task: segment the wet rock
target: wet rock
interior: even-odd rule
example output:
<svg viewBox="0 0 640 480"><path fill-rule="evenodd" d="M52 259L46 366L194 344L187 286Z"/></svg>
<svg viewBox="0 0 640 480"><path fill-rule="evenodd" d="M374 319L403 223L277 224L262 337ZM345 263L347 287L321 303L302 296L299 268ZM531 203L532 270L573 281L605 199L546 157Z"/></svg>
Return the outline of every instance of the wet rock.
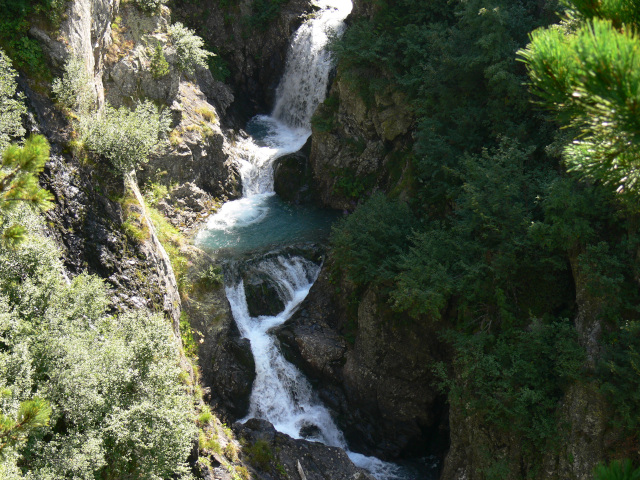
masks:
<svg viewBox="0 0 640 480"><path fill-rule="evenodd" d="M316 199L316 195L312 187L312 173L309 164L309 155L311 147L310 139L305 146L298 152L281 157L277 159L274 165L274 191L284 200L295 204L308 203L312 202Z"/></svg>
<svg viewBox="0 0 640 480"><path fill-rule="evenodd" d="M265 420L252 419L243 424L234 424L234 429L238 437L244 438L247 443L243 450L243 460L254 468L262 479L300 478L300 469L308 480L352 480L356 478L367 479L366 472L354 465L342 449L304 440L294 439L285 434L276 431L270 423ZM256 450L257 442L260 447L261 455L252 455Z"/></svg>
<svg viewBox="0 0 640 480"><path fill-rule="evenodd" d="M223 419L230 421L243 417L248 412L249 400L255 374L255 365L248 340L240 338L240 334L233 319L228 301L222 284L212 285L201 280L201 273L216 265L215 261L204 252L192 246L185 246L181 252L189 258L190 267L187 273L189 283L193 284L193 290L183 305L184 310L194 331L194 339L198 345L199 364L202 372L201 383L210 390L208 400Z"/></svg>
<svg viewBox="0 0 640 480"><path fill-rule="evenodd" d="M253 0L242 0L229 5L211 1L193 3L181 2L173 11L175 17L189 26L196 29L210 45L214 45L228 67L229 75L227 82L233 86L236 100L232 108L240 126L258 112L266 112L272 106L276 88L285 66L287 52L292 35L301 23L304 14L313 10L312 2L308 0L289 0L280 5L276 15L268 19L254 20L254 4Z"/></svg>
<svg viewBox="0 0 640 480"><path fill-rule="evenodd" d="M245 292L249 313L253 318L262 315L274 316L283 311L285 306L283 301L280 297L277 288L266 274L258 272L249 272L244 278Z"/></svg>
<svg viewBox="0 0 640 480"><path fill-rule="evenodd" d="M345 297L336 294L336 288L330 281L328 272L324 269L300 308L284 326L275 331L287 358L295 363L312 381L325 404L336 412L339 424L353 449L389 458L433 452L447 447L446 410L443 399L435 386L431 369L434 362L444 357L445 353L435 334L426 327L400 321L381 305L374 291L367 292L362 299L357 314L358 330L351 328L346 306L347 286L340 285Z"/></svg>

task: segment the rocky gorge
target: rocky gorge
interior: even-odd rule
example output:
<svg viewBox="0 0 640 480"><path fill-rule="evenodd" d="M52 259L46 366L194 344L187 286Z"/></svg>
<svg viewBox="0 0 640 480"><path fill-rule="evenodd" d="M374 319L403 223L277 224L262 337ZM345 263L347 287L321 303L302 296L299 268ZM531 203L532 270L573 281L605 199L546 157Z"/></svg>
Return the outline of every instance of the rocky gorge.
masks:
<svg viewBox="0 0 640 480"><path fill-rule="evenodd" d="M193 396L199 431L187 463L192 474L205 479L369 479L504 479L537 478L589 480L600 461L637 456L636 437L610 422L614 408L598 377L605 348L602 340L614 331L607 287L623 285L615 262L600 264L602 238L591 232L562 240L561 253L546 262L564 283L552 293L539 289L547 304L540 308L530 286L503 287L501 275L490 278L497 301L481 294L469 301L454 284L463 274L448 276L453 260L436 267L438 281L447 278L445 300L415 313L394 286L415 284L407 272L412 263L429 272L432 265L409 257L431 240L423 225L454 223L471 211L486 219L481 196L471 180L488 177L484 172L463 178L462 167L446 165L448 153L441 156L445 177L454 179L455 191L435 200L422 187L442 174L437 168L425 176L414 146L426 138L445 138L424 112L446 104L439 98L427 107L417 106L413 91L386 72L379 88L365 91L356 78L366 78L370 67L348 62L338 49L318 106L309 120L309 138L274 115L253 118L270 111L282 93L277 88L287 68L287 53L298 28L321 15L322 7L312 1L174 1L149 12L135 2L112 0L69 0L56 30L35 21L28 34L40 44L51 73L60 78L70 58L81 58L99 109L106 105L130 108L148 99L166 111L170 129L142 166L117 176L98 155L76 147L75 119L40 82L22 73L18 82L28 105L27 131L47 136L52 153L39 182L54 195L54 207L46 213L46 233L59 245L66 274L72 279L85 272L100 276L110 288L110 312L148 310L162 313L171 324L187 391ZM526 377L514 388L548 408L543 423L557 433L558 442L536 444L519 409L512 430L495 418L490 406L475 407L477 385L453 330L477 339L504 333L496 324L522 323L522 334L535 334L538 322L551 315L561 316L571 325L584 357L579 357L580 379L564 377L547 397L537 397ZM381 269L380 280L359 281L337 252L335 236L328 239L330 225L345 225L370 198L381 193L416 212L400 244L388 248L389 258L407 270ZM246 307L246 324L266 322L265 336L295 374L276 373L290 391L292 410L322 412L287 431L260 398L272 394L267 386L255 394L263 375L249 330L236 317ZM253 234L260 245L234 250L242 241L235 230L261 223L269 211L292 216L299 207L300 217L318 217L320 226L305 237L276 224L293 241L270 240L263 230ZM216 56L192 69L183 69L171 28L179 21L195 31ZM354 0L346 30L376 19L387 10L377 2ZM528 224L542 223L561 215L537 195ZM477 223L458 229L485 240L509 228ZM489 264L507 248L497 242L477 255ZM490 367L497 378L517 368L495 356ZM205 238L211 231L233 236L227 245ZM505 394L496 402L515 412L519 401ZM486 165L470 149L463 154L464 162ZM225 209L263 195L266 203L242 203L231 215ZM263 162L256 153L261 147L278 151ZM462 247L452 246L459 263L469 263ZM515 215L491 204L490 215ZM270 171L268 189L255 172ZM550 226L541 237L565 234ZM535 248L552 249L545 238ZM597 240L587 245L579 242L590 235ZM451 245L434 233L437 245ZM458 138L441 142L452 149ZM437 290L421 283L420 292ZM437 77L424 65L425 77ZM518 313L506 313L511 301ZM455 22L443 13L442 24Z"/></svg>

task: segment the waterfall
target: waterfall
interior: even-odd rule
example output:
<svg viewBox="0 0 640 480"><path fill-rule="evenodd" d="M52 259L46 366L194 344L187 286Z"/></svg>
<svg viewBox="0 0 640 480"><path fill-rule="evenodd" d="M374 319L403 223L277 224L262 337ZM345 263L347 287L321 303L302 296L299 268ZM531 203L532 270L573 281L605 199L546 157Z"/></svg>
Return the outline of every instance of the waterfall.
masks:
<svg viewBox="0 0 640 480"><path fill-rule="evenodd" d="M323 9L313 18L302 25L295 34L291 44L284 75L277 89L275 106L271 115L288 126L310 130L310 120L317 107L324 99L326 93L329 74L332 64L329 51L325 48L331 36L341 34L344 29L344 18L350 13L352 6L350 0L327 0L319 2L319 7Z"/></svg>
<svg viewBox="0 0 640 480"><path fill-rule="evenodd" d="M256 375L251 396L249 412L247 418L261 418L270 421L277 430L296 438L302 437L334 446L346 448L344 439L328 411L315 397L311 386L305 377L290 363L284 359L273 338L268 332L271 328L283 324L307 295L320 270L319 266L309 260L299 257L287 258L280 256L274 259L267 259L257 265L256 269L266 275L276 286L280 297L285 303L285 310L274 316L250 317L243 282L227 287L226 290L234 318L243 337L249 338L256 365Z"/></svg>
<svg viewBox="0 0 640 480"><path fill-rule="evenodd" d="M300 150L309 137L311 116L326 94L331 61L325 47L331 36L340 34L344 28L343 21L353 8L350 0L320 0L317 4L319 9L304 22L292 39L284 75L277 90L275 105L271 116L257 116L248 123L247 130L252 136L237 142L234 152L243 183L243 198L222 205L219 211L210 217L205 228L196 236L196 242L204 244L213 236L219 244L236 245L237 238L248 235L267 235L256 226L267 225L272 214L273 180L273 162L279 157ZM354 463L370 471L380 480L402 479L395 465L348 451L343 434L337 427L328 410L316 397L310 384L297 368L285 360L269 330L287 321L307 295L320 270L320 265L300 256L271 255L260 260L253 267L274 285L284 305L284 310L274 316L250 316L242 279L226 280L226 292L234 318L243 337L249 339L256 366L256 374L247 418L257 417L270 421L277 430L296 438L305 438L345 449ZM224 232L232 241L218 239L219 232Z"/></svg>
<svg viewBox="0 0 640 480"><path fill-rule="evenodd" d="M262 418L272 423L277 430L296 438L303 438L344 449L355 464L368 470L379 480L391 480L404 478L400 468L393 464L349 451L343 435L334 422L328 410L315 395L309 382L299 370L284 358L269 330L286 322L305 298L320 271L320 266L305 258L279 255L275 258L267 258L259 262L253 269L267 276L276 287L279 296L284 303L284 309L275 316L250 317L242 279L226 287L226 293L230 303L233 316L243 337L249 339L256 366L256 375L251 396L249 413L243 421L252 418Z"/></svg>

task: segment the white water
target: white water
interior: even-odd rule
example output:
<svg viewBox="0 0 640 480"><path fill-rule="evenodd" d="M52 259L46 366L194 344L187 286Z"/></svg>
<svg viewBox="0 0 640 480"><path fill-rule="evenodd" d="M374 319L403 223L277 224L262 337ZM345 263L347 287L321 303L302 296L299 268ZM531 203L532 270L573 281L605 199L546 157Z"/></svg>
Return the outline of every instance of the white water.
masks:
<svg viewBox="0 0 640 480"><path fill-rule="evenodd" d="M278 157L301 150L310 135L310 122L312 114L325 96L332 62L325 48L331 35L339 35L344 28L343 21L352 9L351 0L321 0L316 3L321 8L297 30L292 41L284 74L277 91L275 107L271 116L258 116L250 122L254 129L260 130L258 142L250 137L239 141L235 147L236 159L243 185L243 198L227 203L215 214L211 216L204 230L200 232L196 240L203 240L207 231L216 230L226 231L256 224L263 221L270 214L266 200L273 195L273 163ZM376 459L348 451L342 432L336 426L329 412L315 396L309 382L294 366L285 360L268 331L288 319L307 295L319 272L319 266L301 257L287 258L282 256L263 261L258 268L273 280L285 305L284 310L275 316L250 317L243 282L225 287L233 315L243 337L249 338L256 365L256 376L251 397L248 418L261 418L270 421L277 430L296 438L305 438L345 449L354 463L368 470L380 480L392 480L400 477L396 466Z"/></svg>
<svg viewBox="0 0 640 480"><path fill-rule="evenodd" d="M380 480L402 479L398 466L377 459L349 451L342 432L338 429L328 410L316 397L308 381L295 366L285 360L269 331L289 319L307 295L320 270L319 265L300 257L287 258L280 256L262 261L255 269L270 277L286 307L278 315L250 317L243 282L225 288L234 318L243 337L249 339L256 366L256 373L247 418L259 418L268 420L279 431L287 434L294 438L304 438L344 449L355 464L368 470Z"/></svg>
<svg viewBox="0 0 640 480"><path fill-rule="evenodd" d="M234 227L243 227L262 221L268 213L264 200L273 195L273 163L278 157L301 150L311 133L310 121L314 111L325 98L331 66L331 59L325 48L331 36L340 34L344 28L344 20L352 8L351 0L321 0L316 3L320 9L312 18L303 23L294 36L290 48L284 74L277 90L275 107L271 116L258 116L250 122L261 131L259 143L252 137L239 140L234 148L235 160L240 172L243 188L243 198L225 204L220 210L210 217L204 230L199 233L196 241L203 238L207 230L224 230Z"/></svg>

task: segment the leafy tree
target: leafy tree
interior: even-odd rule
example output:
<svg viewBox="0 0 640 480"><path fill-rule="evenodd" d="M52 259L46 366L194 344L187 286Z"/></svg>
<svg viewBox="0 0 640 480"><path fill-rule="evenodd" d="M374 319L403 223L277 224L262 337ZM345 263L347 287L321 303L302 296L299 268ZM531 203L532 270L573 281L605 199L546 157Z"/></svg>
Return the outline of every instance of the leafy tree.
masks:
<svg viewBox="0 0 640 480"><path fill-rule="evenodd" d="M178 62L178 68L190 74L194 72L197 66L208 68L207 59L215 54L204 49L204 42L202 38L195 34L196 33L179 22L169 26L169 32L172 44L176 50Z"/></svg>
<svg viewBox="0 0 640 480"><path fill-rule="evenodd" d="M538 95L540 104L555 112L561 122L574 128L578 133L577 138L564 149L565 159L569 169L591 179L599 180L622 191L636 192L640 191L640 117L637 112L640 99L640 39L637 34L640 20L636 6L622 0L599 2L576 0L567 3L569 11L562 25L532 32L530 45L519 52L527 67L533 92Z"/></svg>
<svg viewBox="0 0 640 480"><path fill-rule="evenodd" d="M14 250L0 248L0 391L8 393L0 399L0 412L4 419L21 419L20 409L38 400L34 393L48 401L51 407L50 424L30 432L27 442L4 448L7 453L0 461L0 471L14 472L16 462L33 478L52 480L61 478L94 479L190 478L185 464L195 436L192 401L180 381L179 355L171 327L161 316L139 311L114 316L107 313L110 294L100 279L83 274L70 281L65 279L58 251L52 240L37 235L30 236ZM31 234L42 228L40 221L22 208L8 214L12 220L28 225Z"/></svg>
<svg viewBox="0 0 640 480"><path fill-rule="evenodd" d="M0 116L0 153L5 150L11 141L23 136L25 132L22 122L22 117L26 112L26 108L22 100L22 96L16 93L17 87L15 79L16 73L11 66L10 60L2 50L0 50L0 112L3 112Z"/></svg>

